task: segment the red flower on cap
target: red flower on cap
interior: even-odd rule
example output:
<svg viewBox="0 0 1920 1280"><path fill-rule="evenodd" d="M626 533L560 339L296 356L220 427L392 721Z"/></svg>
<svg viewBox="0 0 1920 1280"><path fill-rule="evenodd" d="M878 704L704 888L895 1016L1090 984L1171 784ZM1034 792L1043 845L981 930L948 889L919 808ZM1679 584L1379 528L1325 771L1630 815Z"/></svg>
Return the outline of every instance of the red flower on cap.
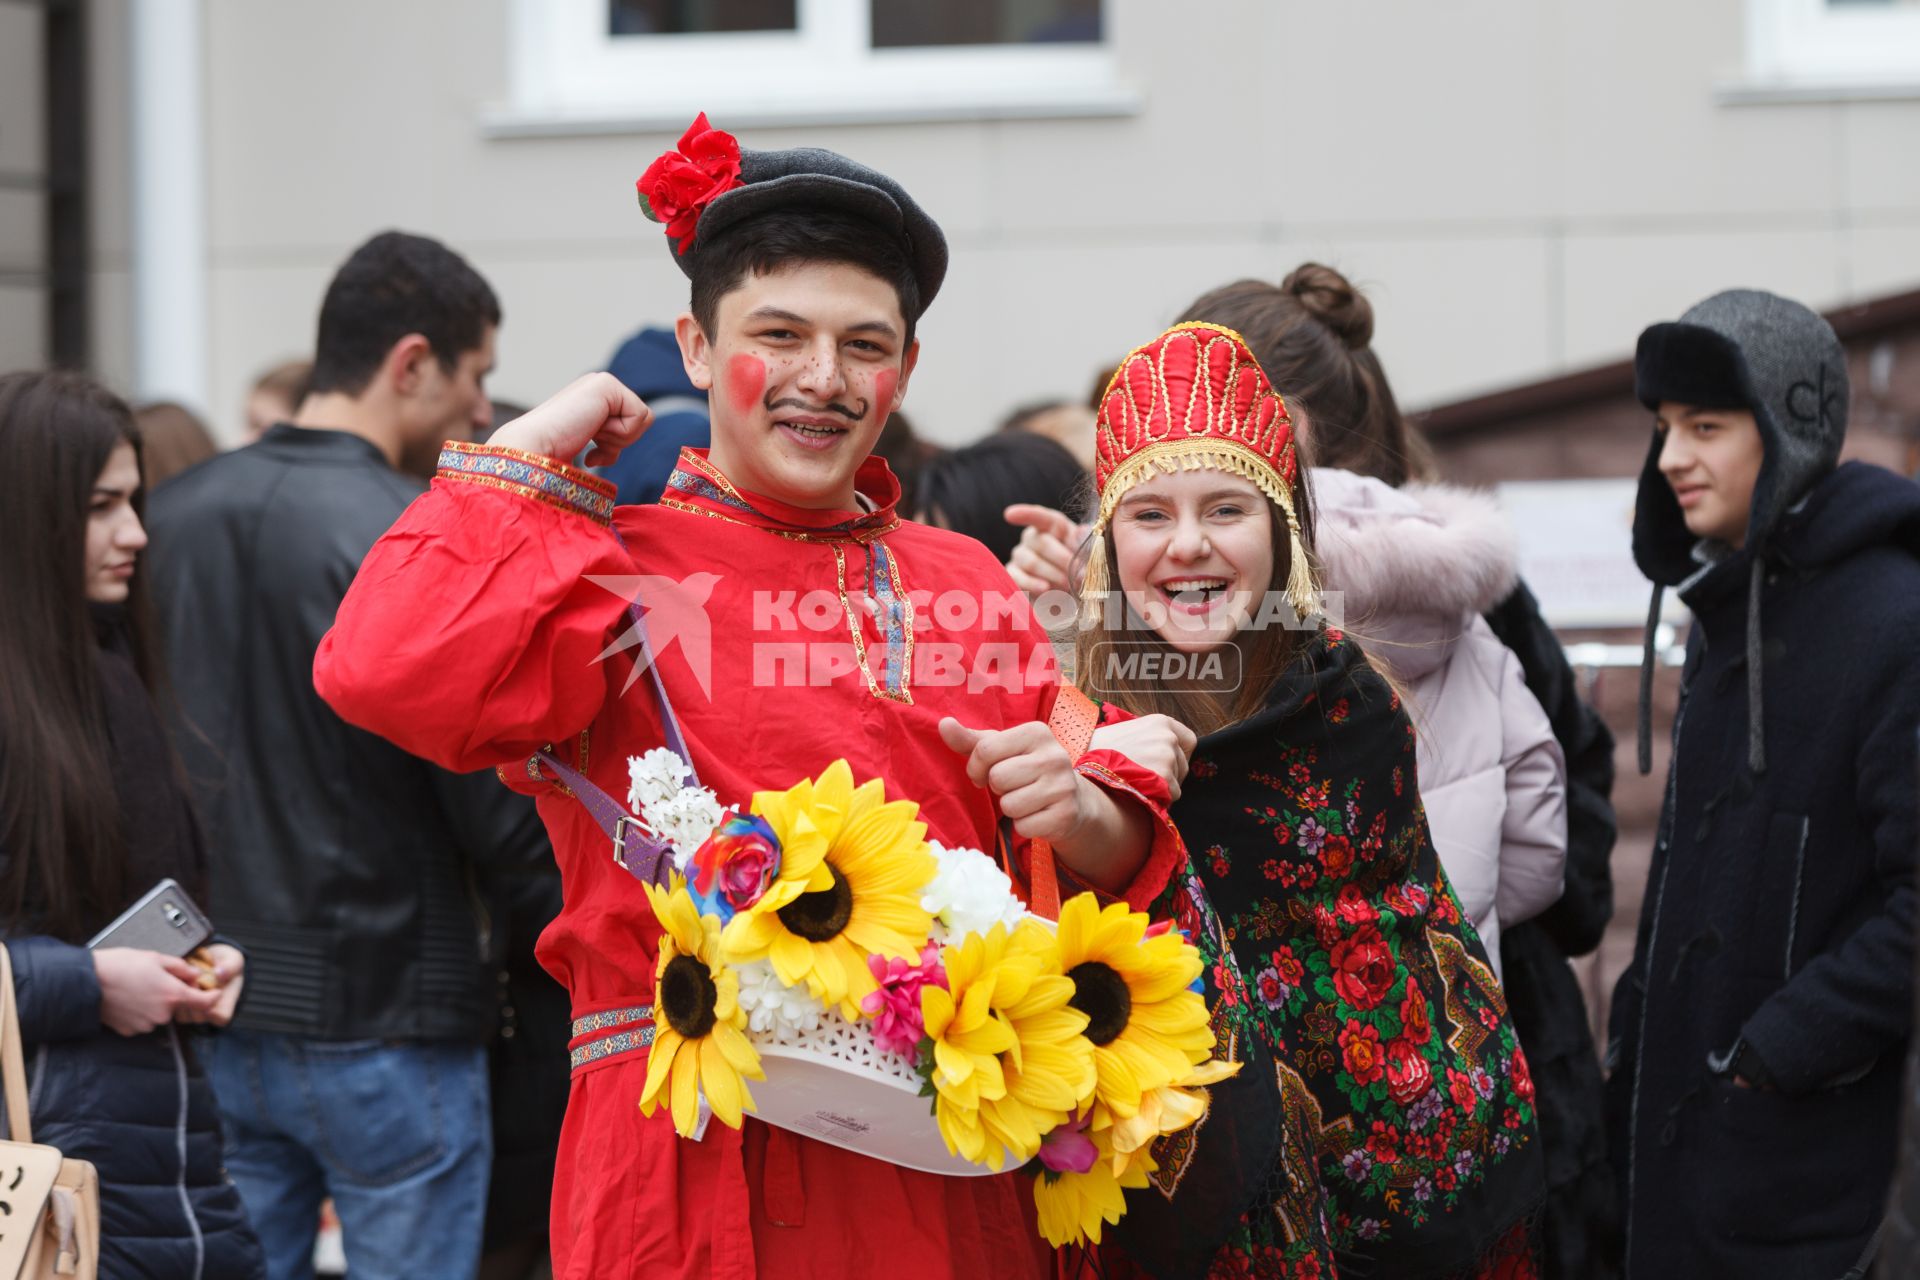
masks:
<svg viewBox="0 0 1920 1280"><path fill-rule="evenodd" d="M740 180L740 148L736 137L711 127L703 111L680 139L676 150L663 154L650 165L636 183L642 210L650 220L666 223L666 234L677 243L676 252L685 255L692 247L699 218L709 204L721 194L746 184Z"/></svg>

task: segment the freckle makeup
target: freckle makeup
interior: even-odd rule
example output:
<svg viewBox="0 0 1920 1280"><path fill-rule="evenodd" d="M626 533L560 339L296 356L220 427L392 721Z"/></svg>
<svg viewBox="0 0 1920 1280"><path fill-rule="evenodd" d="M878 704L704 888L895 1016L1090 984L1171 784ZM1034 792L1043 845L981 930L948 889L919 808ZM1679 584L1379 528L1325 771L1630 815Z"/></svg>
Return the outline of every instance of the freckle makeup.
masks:
<svg viewBox="0 0 1920 1280"><path fill-rule="evenodd" d="M736 354L729 359L726 371L726 379L729 402L736 414L746 414L760 403L766 386L767 372L765 364L759 357L748 354Z"/></svg>

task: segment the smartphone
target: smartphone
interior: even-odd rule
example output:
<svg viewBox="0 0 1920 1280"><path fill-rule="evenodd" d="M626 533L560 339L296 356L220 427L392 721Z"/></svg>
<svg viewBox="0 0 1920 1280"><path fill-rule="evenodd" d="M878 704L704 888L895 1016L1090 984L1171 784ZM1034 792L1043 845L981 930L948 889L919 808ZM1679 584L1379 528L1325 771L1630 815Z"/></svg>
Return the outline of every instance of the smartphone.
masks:
<svg viewBox="0 0 1920 1280"><path fill-rule="evenodd" d="M207 942L213 936L213 927L209 919L172 878L162 880L87 943L90 949L117 947L155 951L181 959Z"/></svg>

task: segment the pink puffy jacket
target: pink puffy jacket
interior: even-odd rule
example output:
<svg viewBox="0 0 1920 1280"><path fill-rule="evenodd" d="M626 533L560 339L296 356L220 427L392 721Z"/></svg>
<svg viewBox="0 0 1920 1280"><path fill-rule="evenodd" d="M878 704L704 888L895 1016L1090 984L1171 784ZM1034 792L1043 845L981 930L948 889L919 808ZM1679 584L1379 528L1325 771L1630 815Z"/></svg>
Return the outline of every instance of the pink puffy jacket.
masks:
<svg viewBox="0 0 1920 1280"><path fill-rule="evenodd" d="M1386 664L1407 693L1416 730L1420 790L1441 862L1498 971L1500 927L1539 914L1561 895L1566 848L1565 764L1544 712L1525 686L1519 660L1496 638L1480 615L1511 591L1518 576L1512 529L1490 496L1444 486L1413 485L1397 490L1379 481L1344 471L1315 469L1311 476L1317 521L1315 534L1328 592L1343 592L1344 622L1370 654Z"/></svg>

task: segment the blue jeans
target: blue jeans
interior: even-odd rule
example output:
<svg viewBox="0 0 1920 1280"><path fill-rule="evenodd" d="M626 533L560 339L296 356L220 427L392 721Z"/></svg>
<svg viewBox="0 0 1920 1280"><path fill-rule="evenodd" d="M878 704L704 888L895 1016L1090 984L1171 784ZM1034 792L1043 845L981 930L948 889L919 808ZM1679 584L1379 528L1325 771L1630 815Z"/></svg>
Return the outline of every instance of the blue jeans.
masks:
<svg viewBox="0 0 1920 1280"><path fill-rule="evenodd" d="M484 1048L427 1042L325 1041L231 1029L205 1040L202 1055L218 1100L225 1133L225 1162L265 1250L271 1280L309 1280L321 1201L333 1196L351 1280L380 1280L384 1277L471 1277L478 1266L491 1160L488 1072Z"/></svg>

